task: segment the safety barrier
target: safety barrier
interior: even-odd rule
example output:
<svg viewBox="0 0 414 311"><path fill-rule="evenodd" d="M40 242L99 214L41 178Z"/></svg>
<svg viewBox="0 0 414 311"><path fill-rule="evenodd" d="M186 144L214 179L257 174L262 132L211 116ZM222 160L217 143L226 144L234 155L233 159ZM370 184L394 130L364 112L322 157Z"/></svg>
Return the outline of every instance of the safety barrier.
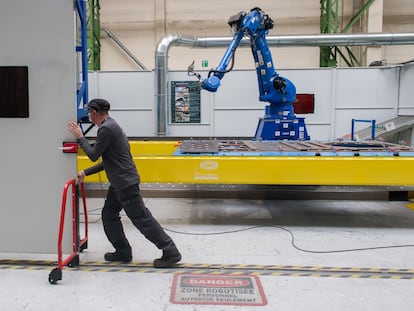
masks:
<svg viewBox="0 0 414 311"><path fill-rule="evenodd" d="M352 141L356 140L355 137L355 123L358 122L371 123L371 139L374 140L375 140L375 134L376 120L366 120L352 119L351 130L351 139Z"/></svg>
<svg viewBox="0 0 414 311"><path fill-rule="evenodd" d="M79 266L79 253L87 248L88 234L88 221L86 199L84 185L84 183L76 184L76 179L71 179L65 185L63 191L61 211L58 241L58 267L52 270L49 276L49 281L51 284L55 284L62 279L62 269L66 266ZM62 244L64 228L66 210L68 191L71 187L72 217L72 253L67 258L63 259ZM79 187L81 191L84 214L85 222L84 221L85 233L84 238L80 239L79 230Z"/></svg>

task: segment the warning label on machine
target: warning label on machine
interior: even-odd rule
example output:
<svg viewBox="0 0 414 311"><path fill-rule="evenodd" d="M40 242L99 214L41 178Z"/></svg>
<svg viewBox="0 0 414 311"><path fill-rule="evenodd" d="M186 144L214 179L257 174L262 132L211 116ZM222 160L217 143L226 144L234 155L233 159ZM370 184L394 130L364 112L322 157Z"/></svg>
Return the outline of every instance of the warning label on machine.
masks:
<svg viewBox="0 0 414 311"><path fill-rule="evenodd" d="M176 274L174 278L170 301L176 304L203 304L226 305L237 305L262 306L268 304L262 288L259 278L255 276L211 275Z"/></svg>

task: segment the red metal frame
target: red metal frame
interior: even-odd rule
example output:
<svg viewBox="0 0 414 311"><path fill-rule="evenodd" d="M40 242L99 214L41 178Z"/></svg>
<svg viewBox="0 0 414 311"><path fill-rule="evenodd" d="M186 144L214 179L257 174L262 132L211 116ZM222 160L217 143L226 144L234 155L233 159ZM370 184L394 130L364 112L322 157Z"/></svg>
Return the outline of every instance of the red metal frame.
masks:
<svg viewBox="0 0 414 311"><path fill-rule="evenodd" d="M84 183L80 183L80 186L84 211L85 225L85 237L78 242L77 211L77 202L76 183L75 179L71 179L65 184L63 192L60 222L58 240L58 269L61 270L65 266L71 263L71 262L78 254L79 249L87 243L88 237L88 221L86 199L84 187ZM72 190L71 192L72 206L72 252L66 259L62 260L62 243L66 210L67 196L68 191L71 186Z"/></svg>

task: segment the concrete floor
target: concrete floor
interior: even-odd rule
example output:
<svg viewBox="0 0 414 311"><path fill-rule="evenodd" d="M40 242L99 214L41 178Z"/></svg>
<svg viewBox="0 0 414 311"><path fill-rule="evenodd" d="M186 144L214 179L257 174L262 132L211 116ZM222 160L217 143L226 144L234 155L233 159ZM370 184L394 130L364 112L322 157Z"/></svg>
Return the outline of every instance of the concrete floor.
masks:
<svg viewBox="0 0 414 311"><path fill-rule="evenodd" d="M52 267L0 265L0 310L60 310L101 310L121 311L132 310L148 311L165 310L355 310L414 310L414 211L406 208L407 202L370 201L292 200L181 199L151 198L146 200L147 206L173 238L183 254L182 264L176 269L159 270L151 268L149 264L162 253L149 242L124 218L126 232L133 247L133 265L108 265L97 267L88 264L103 261L103 252L112 251L104 235L100 218L100 209L103 203L103 198L88 199L90 226L88 248L80 256L81 265L77 268L63 268L63 280L54 285L49 284L48 277ZM208 304L179 304L170 300L174 278L179 273L219 275L224 274L257 276L262 286L267 303L262 306L247 306ZM57 259L42 255L0 254L0 259ZM366 268L380 268L384 270L366 270Z"/></svg>

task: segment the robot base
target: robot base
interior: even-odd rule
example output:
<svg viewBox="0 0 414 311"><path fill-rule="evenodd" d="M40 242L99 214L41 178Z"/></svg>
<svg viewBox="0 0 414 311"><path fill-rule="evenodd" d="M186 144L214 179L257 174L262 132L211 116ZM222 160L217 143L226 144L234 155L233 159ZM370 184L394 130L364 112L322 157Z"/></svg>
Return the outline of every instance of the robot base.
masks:
<svg viewBox="0 0 414 311"><path fill-rule="evenodd" d="M280 118L267 117L263 118L260 118L256 131L254 139L257 140L311 140L307 132L306 126L303 118L299 118L295 117L291 118Z"/></svg>

